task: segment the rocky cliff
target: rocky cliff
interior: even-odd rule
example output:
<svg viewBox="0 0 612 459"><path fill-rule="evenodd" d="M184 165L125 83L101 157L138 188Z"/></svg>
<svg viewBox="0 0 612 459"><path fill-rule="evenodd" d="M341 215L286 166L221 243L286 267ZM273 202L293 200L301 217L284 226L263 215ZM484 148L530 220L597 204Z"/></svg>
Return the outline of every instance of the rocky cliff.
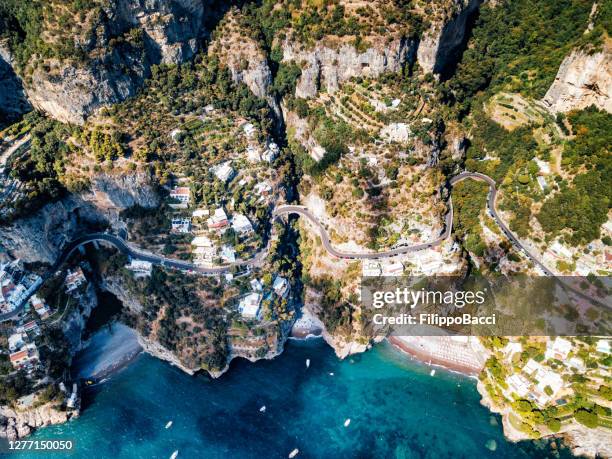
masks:
<svg viewBox="0 0 612 459"><path fill-rule="evenodd" d="M18 219L8 226L0 226L0 235L1 245L15 257L20 258L27 262L40 262L53 263L59 254L60 248L77 235L78 228L83 221L101 224L105 223L103 217L97 213L96 209L76 197L70 197L60 201L46 205L36 213L26 218Z"/></svg>
<svg viewBox="0 0 612 459"><path fill-rule="evenodd" d="M92 177L90 190L80 195L71 195L59 201L48 204L30 216L18 219L7 226L0 226L0 245L12 253L14 257L22 259L27 262L40 262L53 263L58 255L62 246L76 237L82 232L121 223L109 218L112 214L109 209L117 211L136 205L149 208L158 205L159 199L155 185L150 176L142 174L119 175L102 174Z"/></svg>
<svg viewBox="0 0 612 459"><path fill-rule="evenodd" d="M582 109L594 105L612 114L612 39L608 38L598 52L590 52L583 50L573 50L563 61L553 83L542 100L552 112L566 112L577 109Z"/></svg>
<svg viewBox="0 0 612 459"><path fill-rule="evenodd" d="M28 98L35 107L64 122L82 124L88 116L102 106L118 102L134 94L149 73L151 65L162 63L180 63L192 57L198 48L200 39L205 33L203 20L205 8L203 0L112 0L91 11L82 22L76 21L70 35L61 40L74 40L74 56L51 57L43 59L36 55L24 70ZM54 18L45 17L44 25L48 27ZM46 30L46 35L53 36L59 33Z"/></svg>
<svg viewBox="0 0 612 459"><path fill-rule="evenodd" d="M31 78L31 82L27 87L28 98L34 107L45 112L59 121L76 124L83 124L87 116L103 105L115 103L135 94L136 88L144 80L145 66L135 59L128 59L128 56L115 56L111 55L105 59L91 64L86 67L78 67L71 64L54 59L47 62L49 71L41 69L34 70ZM130 66L132 70L130 75L123 73L118 68L122 66Z"/></svg>
<svg viewBox="0 0 612 459"><path fill-rule="evenodd" d="M445 5L444 11L439 11L437 17L432 20L429 29L424 32L419 44L417 54L417 60L422 70L426 73L440 74L459 60L460 54L469 32L469 20L479 7L483 0L455 0L449 5Z"/></svg>
<svg viewBox="0 0 612 459"><path fill-rule="evenodd" d="M599 427L595 429L591 429L573 420L563 424L561 429L558 433L545 435L544 437L559 437L564 439L574 454L578 456L591 458L608 457L612 457L612 431L603 427ZM512 442L517 442L532 439L529 435L522 431L518 430L510 420L510 416L516 416L509 407L499 407L491 398L483 382L478 380L477 388L482 397L481 404L489 409L491 412L499 414L502 418L503 429L505 437Z"/></svg>
<svg viewBox="0 0 612 459"><path fill-rule="evenodd" d="M85 199L92 199L99 204L106 204L111 207L124 209L138 205L142 207L149 208L157 207L160 201L160 197L157 188L150 175L142 173L137 173L133 174L100 174L93 177L91 186L92 196L85 196Z"/></svg>
<svg viewBox="0 0 612 459"><path fill-rule="evenodd" d="M13 121L20 115L30 110L31 107L25 95L23 88L21 79L17 76L12 67L13 63L13 58L6 44L0 41L0 127Z"/></svg>
<svg viewBox="0 0 612 459"><path fill-rule="evenodd" d="M66 422L79 413L74 411L71 412L63 411L57 407L55 403L51 402L35 408L22 409L7 407L6 406L0 407L0 436L12 441L29 435L37 428Z"/></svg>
<svg viewBox="0 0 612 459"><path fill-rule="evenodd" d="M320 89L325 89L329 94L337 91L341 83L353 77L375 77L385 72L399 72L404 65L413 61L416 50L416 41L404 38L397 38L387 42L381 39L373 43L363 51L357 50L352 43L344 42L333 43L320 42L312 48L300 44L285 40L282 46L283 54L283 61L293 61L302 67L302 73L297 83L295 95L302 98L314 97Z"/></svg>
<svg viewBox="0 0 612 459"><path fill-rule="evenodd" d="M89 283L85 292L81 297L78 307L72 310L62 318L61 325L63 332L72 354L73 355L82 348L83 344L82 339L86 326L87 320L94 308L98 306L98 301L94 285Z"/></svg>
<svg viewBox="0 0 612 459"><path fill-rule="evenodd" d="M281 119L280 107L276 99L269 90L273 82L272 74L266 53L259 42L251 37L249 33L240 23L243 19L241 13L236 9L232 9L219 25L215 32L215 38L209 47L208 54L217 56L223 65L228 67L235 82L244 83L256 96L266 100L276 116L277 120Z"/></svg>

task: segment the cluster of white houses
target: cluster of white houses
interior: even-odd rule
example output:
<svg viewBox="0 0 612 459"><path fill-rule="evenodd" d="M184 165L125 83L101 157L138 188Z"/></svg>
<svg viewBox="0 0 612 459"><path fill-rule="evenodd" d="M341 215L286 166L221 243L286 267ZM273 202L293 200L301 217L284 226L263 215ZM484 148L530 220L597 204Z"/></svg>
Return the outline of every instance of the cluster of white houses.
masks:
<svg viewBox="0 0 612 459"><path fill-rule="evenodd" d="M187 216L183 213L172 217L171 222L171 232L178 234L186 234L193 233L194 237L191 242L193 259L194 263L203 267L211 267L218 263L233 263L237 260L234 248L230 245L219 242L220 236L230 228L240 237L247 237L254 232L253 224L247 215L234 212L229 216L225 207L220 206L214 209L198 208L192 211L191 216ZM271 141L266 142L265 148L262 148L257 139L257 129L251 122L240 125L247 140L246 159L250 162L257 162L264 161L270 163L277 157L280 151L278 145ZM237 175L235 161L230 159L210 167L209 172L215 179L224 184L231 182ZM194 202L189 187L180 185L172 188L169 194L171 199L176 201L170 204L173 208L186 209ZM272 186L265 180L256 181L251 189L259 202L265 201L272 192ZM245 176L238 182L238 186L244 186L251 181L253 177Z"/></svg>
<svg viewBox="0 0 612 459"><path fill-rule="evenodd" d="M246 152L246 157L249 162L254 163L262 161L270 163L274 161L278 156L279 152L279 148L277 144L271 141L267 141L265 148L261 149L258 144L250 141L254 139L257 130L252 123L245 123L243 126L243 130L249 142Z"/></svg>
<svg viewBox="0 0 612 459"><path fill-rule="evenodd" d="M562 373L545 364L549 360L555 360L563 363L563 371L577 372L581 374L587 372L587 367L582 359L576 355L571 355L575 345L568 339L558 337L554 340L548 341L543 360L539 362L533 359L529 359L520 372L512 374L506 378L507 389L504 389L504 395L512 401L514 394L532 401L542 408L561 397L571 394L571 389ZM511 341L501 350L510 361L513 355L523 351L521 343ZM596 344L596 352L604 354L610 354L609 340L601 339Z"/></svg>
<svg viewBox="0 0 612 459"><path fill-rule="evenodd" d="M20 260L14 260L0 264L0 313L12 312L16 308L22 306L25 302L42 283L41 277L24 269L23 264Z"/></svg>
<svg viewBox="0 0 612 459"><path fill-rule="evenodd" d="M194 263L204 267L211 267L217 258L221 259L224 263L234 263L236 259L235 249L230 245L226 244L220 245L208 236L218 236L223 234L227 229L232 228L235 233L240 236L248 236L254 232L253 225L247 216L239 213L234 213L230 219L223 207L218 207L211 212L207 209L195 209L190 217L173 217L172 222L172 232L185 234L192 231L192 222L204 222L209 234L204 234L200 231L196 231L196 235L191 242ZM185 187L175 187L171 193L171 197L180 197L181 202L190 203L189 189ZM265 183L260 192L268 192L272 187ZM216 170L225 176L228 168L224 167ZM229 166L225 162L223 166Z"/></svg>
<svg viewBox="0 0 612 459"><path fill-rule="evenodd" d="M40 334L40 330L36 321L31 321L23 325L16 327L8 338L9 358L11 365L16 369L22 369L31 370L36 367L40 360L40 356L36 345L33 339Z"/></svg>
<svg viewBox="0 0 612 459"><path fill-rule="evenodd" d="M262 312L261 308L262 300L272 294L272 292L281 298L285 298L290 290L290 286L287 279L278 275L277 274L272 284L271 292L265 293L263 283L258 279L253 279L250 284L252 289L252 291L241 298L238 305L238 309L244 319L248 319L261 320L261 316Z"/></svg>
<svg viewBox="0 0 612 459"><path fill-rule="evenodd" d="M40 355L34 340L40 333L40 328L36 320L31 320L23 324L15 327L8 338L8 342L9 360L14 369L18 369L33 370L40 363ZM32 288L25 290L26 294L31 296L29 299L29 306L26 302L26 312L30 306L43 321L52 315L52 311L45 301L36 294L33 294L30 290L36 291L42 282L42 279L39 283L35 281L31 284ZM69 294L79 296L79 287L86 284L87 280L80 266L68 271L64 281L65 291Z"/></svg>

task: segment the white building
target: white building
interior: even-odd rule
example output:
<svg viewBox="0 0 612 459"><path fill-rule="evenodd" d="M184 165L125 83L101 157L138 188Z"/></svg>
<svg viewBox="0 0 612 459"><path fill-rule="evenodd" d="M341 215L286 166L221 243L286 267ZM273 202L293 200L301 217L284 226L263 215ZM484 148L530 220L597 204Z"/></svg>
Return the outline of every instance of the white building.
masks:
<svg viewBox="0 0 612 459"><path fill-rule="evenodd" d="M207 220L207 225L209 229L225 229L229 224L227 216L223 208L220 207L215 210L213 215Z"/></svg>
<svg viewBox="0 0 612 459"><path fill-rule="evenodd" d="M391 263L381 263L382 276L400 276L403 274L404 268L403 264L398 261Z"/></svg>
<svg viewBox="0 0 612 459"><path fill-rule="evenodd" d="M152 271L153 266L151 262L143 260L130 259L130 263L125 267L129 270L133 272L138 276L150 276Z"/></svg>
<svg viewBox="0 0 612 459"><path fill-rule="evenodd" d="M527 363L523 368L523 370L526 374L531 375L538 371L542 366L539 363L532 359L530 359Z"/></svg>
<svg viewBox="0 0 612 459"><path fill-rule="evenodd" d="M567 259L571 259L572 257L572 252L567 248L561 244L560 245L559 241L555 241L552 245L551 243L550 249L553 253L555 256Z"/></svg>
<svg viewBox="0 0 612 459"><path fill-rule="evenodd" d="M506 379L510 393L516 393L520 397L525 397L529 392L530 382L523 375L519 374L513 374Z"/></svg>
<svg viewBox="0 0 612 459"><path fill-rule="evenodd" d="M73 271L69 270L65 280L66 287L66 291L69 293L75 291L81 285L87 281L82 270L79 266Z"/></svg>
<svg viewBox="0 0 612 459"><path fill-rule="evenodd" d="M575 356L571 358L570 358L568 362L568 366L577 370L581 373L582 373L586 370L586 366L584 362L581 358Z"/></svg>
<svg viewBox="0 0 612 459"><path fill-rule="evenodd" d="M239 305L239 310L243 317L250 319L260 319L261 306L262 294L254 292L247 295L240 300Z"/></svg>
<svg viewBox="0 0 612 459"><path fill-rule="evenodd" d="M216 248L214 244L208 237L204 236L197 236L192 240L191 244L195 247L192 252L194 255L194 262L199 265L206 266L212 265L215 256L217 252Z"/></svg>
<svg viewBox="0 0 612 459"><path fill-rule="evenodd" d="M546 387L550 387L553 393L549 394L545 394L551 399L555 397L555 396L563 386L564 384L563 378L557 373L550 369L542 367L536 372L535 378L538 382L536 387L542 392L546 393Z"/></svg>
<svg viewBox="0 0 612 459"><path fill-rule="evenodd" d="M235 250L231 246L227 245L223 245L220 252L220 256L225 262L230 263L234 263L236 260L235 254Z"/></svg>
<svg viewBox="0 0 612 459"><path fill-rule="evenodd" d="M537 182L542 191L545 191L547 187L547 183L544 177L542 176L537 176L536 179Z"/></svg>
<svg viewBox="0 0 612 459"><path fill-rule="evenodd" d="M193 211L192 216L194 218L202 218L207 217L211 214L210 213L208 209L197 209Z"/></svg>
<svg viewBox="0 0 612 459"><path fill-rule="evenodd" d="M235 232L240 234L249 233L253 232L253 227L250 221L245 215L241 214L234 214L232 221L232 227Z"/></svg>
<svg viewBox="0 0 612 459"><path fill-rule="evenodd" d="M541 173L546 174L550 174L551 172L550 164L548 162L541 160L538 158L533 158L536 163Z"/></svg>
<svg viewBox="0 0 612 459"><path fill-rule="evenodd" d="M264 181L257 183L254 187L254 191L256 194L266 196L270 193L272 189L271 185L268 182Z"/></svg>
<svg viewBox="0 0 612 459"><path fill-rule="evenodd" d="M263 289L263 285L261 281L261 280L255 278L250 281L250 285L252 290L261 292Z"/></svg>
<svg viewBox="0 0 612 459"><path fill-rule="evenodd" d="M211 247L213 246L213 242L208 237L204 236L197 236L191 241L191 245L198 247Z"/></svg>
<svg viewBox="0 0 612 459"><path fill-rule="evenodd" d="M503 354L509 357L511 357L516 353L521 353L522 351L522 343L518 342L509 341L506 345L502 350Z"/></svg>
<svg viewBox="0 0 612 459"><path fill-rule="evenodd" d="M170 198L177 200L182 203L187 204L190 202L190 189L187 187L174 187L170 192Z"/></svg>
<svg viewBox="0 0 612 459"><path fill-rule="evenodd" d="M37 295L33 295L30 301L37 314L43 319L44 319L49 316L50 312L50 310L43 300L38 297Z"/></svg>
<svg viewBox="0 0 612 459"><path fill-rule="evenodd" d="M605 339L601 339L597 341L596 346L596 351L600 353L610 354L610 347L609 340Z"/></svg>
<svg viewBox="0 0 612 459"><path fill-rule="evenodd" d="M210 170L220 181L225 183L229 181L234 175L234 171L231 165L231 161L227 161L211 168Z"/></svg>
<svg viewBox="0 0 612 459"><path fill-rule="evenodd" d="M243 130L245 134L248 138L252 138L254 135L256 131L256 130L255 126L251 123L245 123L243 126Z"/></svg>
<svg viewBox="0 0 612 459"><path fill-rule="evenodd" d="M379 263L375 261L363 260L362 263L362 277L378 277L382 275L382 270Z"/></svg>
<svg viewBox="0 0 612 459"><path fill-rule="evenodd" d="M188 217L173 217L171 223L171 227L173 232L178 233L185 234L190 232L191 226L191 219Z"/></svg>
<svg viewBox="0 0 612 459"><path fill-rule="evenodd" d="M21 349L26 343L27 335L22 332L14 333L8 337L8 348L11 353L15 352Z"/></svg>
<svg viewBox="0 0 612 459"><path fill-rule="evenodd" d="M270 163L274 161L278 155L279 151L279 149L276 143L272 142L270 142L267 147L263 154L261 155L261 159Z"/></svg>
<svg viewBox="0 0 612 459"><path fill-rule="evenodd" d="M209 267L213 264L217 251L215 247L195 247L192 252L194 256L193 260L195 264L200 266Z"/></svg>
<svg viewBox="0 0 612 459"><path fill-rule="evenodd" d="M72 409L74 409L77 403L78 399L77 385L78 384L74 383L73 384L72 392L67 402L67 408Z"/></svg>
<svg viewBox="0 0 612 459"><path fill-rule="evenodd" d="M274 280L273 283L272 287L276 294L281 297L285 297L289 290L289 283L287 279L283 277L277 275Z"/></svg>
<svg viewBox="0 0 612 459"><path fill-rule="evenodd" d="M247 160L252 163L255 163L261 161L261 158L259 149L255 146L249 145L247 148L246 152Z"/></svg>
<svg viewBox="0 0 612 459"><path fill-rule="evenodd" d="M553 341L547 341L547 348L545 354L545 358L548 359L566 360L568 356L572 349L572 343L565 339L558 337Z"/></svg>

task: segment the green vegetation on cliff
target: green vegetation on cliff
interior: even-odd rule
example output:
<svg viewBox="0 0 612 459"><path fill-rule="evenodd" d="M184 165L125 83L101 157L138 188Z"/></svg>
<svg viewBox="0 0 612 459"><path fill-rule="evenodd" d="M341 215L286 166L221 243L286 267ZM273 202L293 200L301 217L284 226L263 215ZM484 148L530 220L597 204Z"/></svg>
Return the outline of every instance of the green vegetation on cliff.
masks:
<svg viewBox="0 0 612 459"><path fill-rule="evenodd" d="M608 212L612 204L612 188L609 181L612 176L612 158L609 153L612 142L612 115L592 107L583 111L571 113L569 119L575 137L568 142L564 150L562 163L566 169L578 173L571 182L561 181L560 192L546 201L537 217L547 234L555 235L565 228L572 230L568 241L574 244L583 244L600 237L600 226L607 221Z"/></svg>
<svg viewBox="0 0 612 459"><path fill-rule="evenodd" d="M503 88L537 98L542 97L554 79L562 60L584 35L593 1L587 0L561 0L557 1L539 0L503 0L494 4L485 3L482 7L473 31L473 36L455 75L446 84L463 111L470 106L472 97L480 90L490 87L497 89Z"/></svg>

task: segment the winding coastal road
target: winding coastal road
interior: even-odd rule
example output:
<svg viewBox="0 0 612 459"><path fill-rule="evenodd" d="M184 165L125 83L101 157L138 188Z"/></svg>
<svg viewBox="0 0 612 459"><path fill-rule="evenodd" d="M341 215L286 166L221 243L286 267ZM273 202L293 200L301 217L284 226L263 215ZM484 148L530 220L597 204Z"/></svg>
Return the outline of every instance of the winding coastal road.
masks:
<svg viewBox="0 0 612 459"><path fill-rule="evenodd" d="M338 258L345 259L380 259L418 251L440 245L451 236L454 215L452 197L448 200L450 209L445 218L445 229L439 237L432 241L379 252L343 252L334 248L326 230L313 214L305 206L291 205L282 205L274 209L273 216L296 214L309 220L318 228L322 243L327 252ZM489 192L487 202L488 209L499 227L512 243L519 249L549 277L554 274L540 262L512 233L499 215L496 208L497 190L495 182L491 177L480 173L472 172L464 172L450 179L449 184L451 188L458 183L467 179L472 179L485 182L489 185Z"/></svg>
<svg viewBox="0 0 612 459"><path fill-rule="evenodd" d="M204 275L217 275L227 272L233 267L250 266L259 263L266 257L269 246L259 252L250 259L212 268L204 268L189 262L169 258L145 252L131 245L117 236L106 233L92 233L75 239L67 244L54 264L43 276L43 281L52 276L68 259L77 249L91 242L101 242L111 244L124 254L133 259L145 261L157 265ZM322 243L327 252L333 256L342 259L381 259L422 250L440 245L452 234L453 214L452 196L449 200L450 209L445 218L445 229L439 237L432 241L409 246L404 246L381 252L342 252L333 247L328 232L322 224L305 206L293 205L279 205L272 211L273 219L293 214L307 219L318 228ZM450 179L449 184L450 188L463 180L470 179L482 181L488 184L489 190L487 205L489 212L506 237L531 261L542 270L546 276L555 276L552 272L539 260L516 238L503 221L496 210L497 188L494 180L486 175L474 172L463 172ZM22 304L9 313L0 314L0 322L12 319L19 314L30 297L24 299Z"/></svg>

